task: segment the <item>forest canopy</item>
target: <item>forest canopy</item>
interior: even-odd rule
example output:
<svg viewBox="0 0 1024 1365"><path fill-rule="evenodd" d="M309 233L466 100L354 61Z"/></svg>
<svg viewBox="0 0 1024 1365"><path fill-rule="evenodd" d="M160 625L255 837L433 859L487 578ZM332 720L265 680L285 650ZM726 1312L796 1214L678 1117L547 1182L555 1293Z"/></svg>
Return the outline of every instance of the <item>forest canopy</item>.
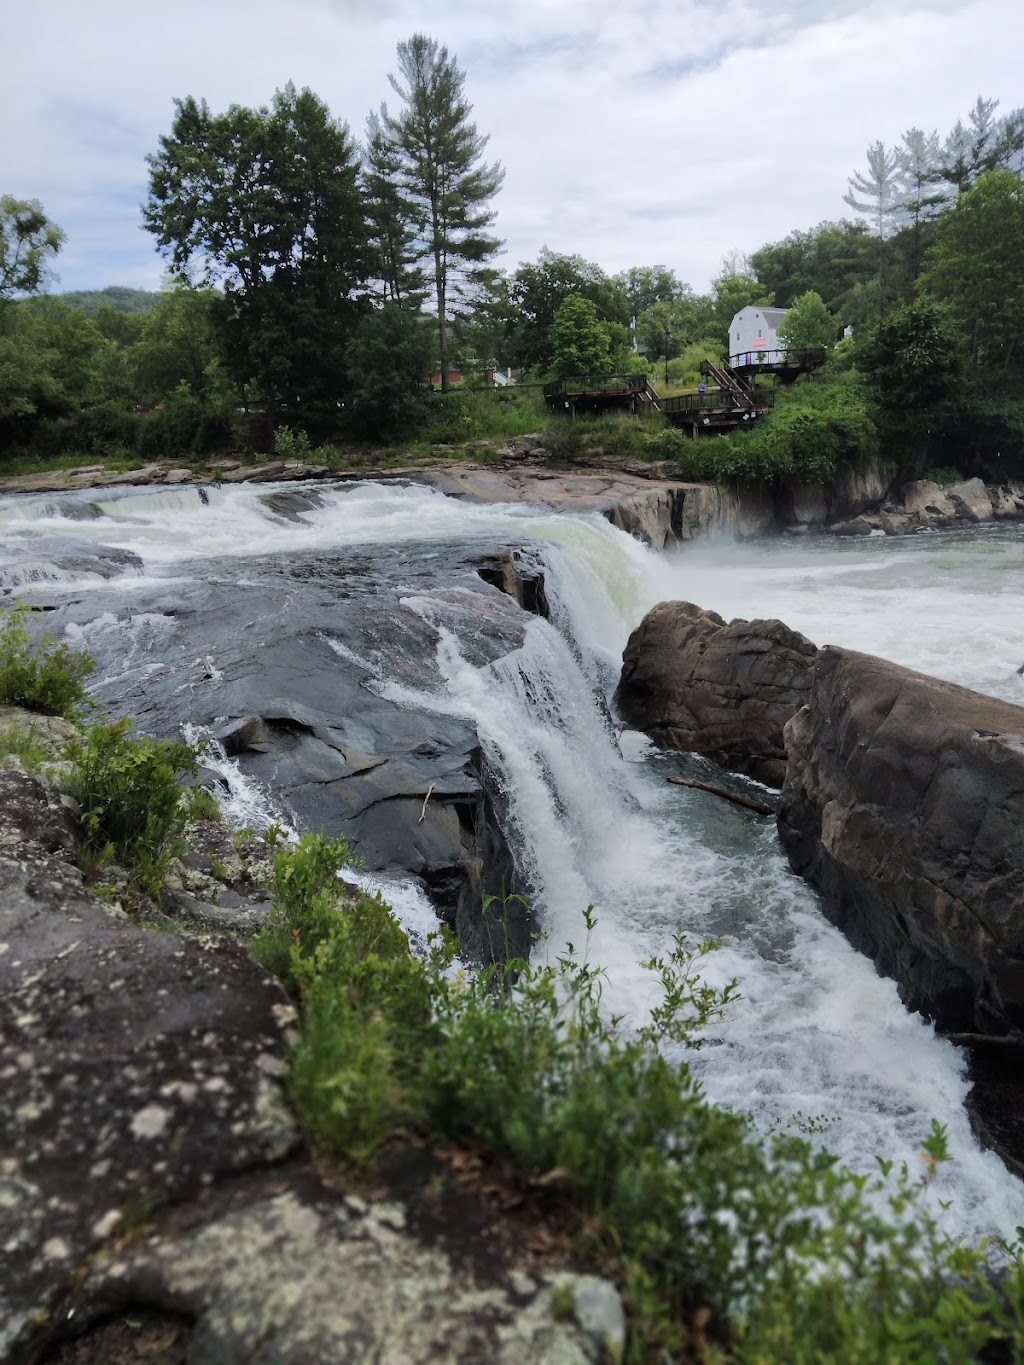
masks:
<svg viewBox="0 0 1024 1365"><path fill-rule="evenodd" d="M573 252L548 249L507 271L495 270L497 207L504 169L488 160L458 60L432 38L419 33L398 45L391 81L396 103L369 111L362 143L315 92L286 85L264 106L213 111L201 100L185 95L151 156L143 220L168 268L167 286L159 293L124 288L44 294L65 235L37 202L0 198L0 443L9 458L108 454L142 458L273 447L275 430L298 429L316 440L454 439L504 429L446 392L474 385L493 393L493 372L527 386L580 371L646 373L673 392L697 387L701 362L727 359L729 321L748 304L789 309L779 336L793 348L822 345L836 353L811 394L799 385L766 420L762 436L714 440L696 463L709 477L730 472L785 473L786 430L816 431L838 459L880 452L908 472L943 463L994 476L1024 470L1024 347L1017 335L1024 302L1024 109L1001 113L997 100L982 97L947 134L911 127L897 144L871 143L843 198L851 216L800 228L746 256L727 254L709 290L700 294L664 264L638 265L615 274Z"/></svg>

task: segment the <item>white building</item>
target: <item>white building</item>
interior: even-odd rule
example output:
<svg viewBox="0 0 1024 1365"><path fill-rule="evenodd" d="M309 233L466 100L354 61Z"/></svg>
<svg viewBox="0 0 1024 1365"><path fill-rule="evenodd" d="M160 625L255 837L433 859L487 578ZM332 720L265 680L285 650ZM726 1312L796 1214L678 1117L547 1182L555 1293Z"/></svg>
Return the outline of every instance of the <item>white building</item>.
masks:
<svg viewBox="0 0 1024 1365"><path fill-rule="evenodd" d="M784 351L786 346L778 340L778 329L788 313L787 309L751 304L734 315L730 327L728 352L730 361L741 364L757 364L759 352L767 358L767 353ZM772 359L779 359L777 354Z"/></svg>

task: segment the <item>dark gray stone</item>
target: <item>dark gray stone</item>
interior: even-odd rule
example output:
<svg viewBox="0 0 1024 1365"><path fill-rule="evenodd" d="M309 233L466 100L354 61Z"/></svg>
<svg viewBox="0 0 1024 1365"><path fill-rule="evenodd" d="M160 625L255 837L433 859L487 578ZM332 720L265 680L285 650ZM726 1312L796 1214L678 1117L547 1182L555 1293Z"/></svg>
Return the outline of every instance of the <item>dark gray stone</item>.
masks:
<svg viewBox="0 0 1024 1365"><path fill-rule="evenodd" d="M0 1359L61 1288L85 1254L142 1209L194 1196L220 1176L279 1158L297 1142L297 1128L284 1100L285 1029L292 1012L283 991L238 943L228 938L191 940L138 927L87 892L72 859L75 825L54 791L33 776L0 772L0 1163Z"/></svg>
<svg viewBox="0 0 1024 1365"><path fill-rule="evenodd" d="M977 1032L1024 1040L1024 709L856 652L829 647L819 652L807 703L785 727L789 761L778 816L779 833L793 868L821 890L827 915L887 975L895 977L907 1006L932 1016L945 1030Z"/></svg>
<svg viewBox="0 0 1024 1365"><path fill-rule="evenodd" d="M817 646L776 620L725 622L722 617L686 602L663 602L652 609L630 637L623 655L623 668L615 701L622 717L662 747L707 755L723 766L776 786L781 785L785 770L784 725L806 698Z"/></svg>

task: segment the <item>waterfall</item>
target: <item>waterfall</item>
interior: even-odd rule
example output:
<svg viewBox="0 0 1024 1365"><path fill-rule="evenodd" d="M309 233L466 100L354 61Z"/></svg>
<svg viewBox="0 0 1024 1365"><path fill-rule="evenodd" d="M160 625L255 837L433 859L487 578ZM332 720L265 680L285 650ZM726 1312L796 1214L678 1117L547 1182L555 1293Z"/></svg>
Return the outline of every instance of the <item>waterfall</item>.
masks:
<svg viewBox="0 0 1024 1365"><path fill-rule="evenodd" d="M529 506L472 506L416 486L367 484L319 485L290 510L268 499L269 485L82 497L94 510L76 517L63 499L0 498L0 527L19 553L55 531L141 556L144 573L88 583L89 611L77 606L76 644L118 635L118 669L137 680L159 665L160 632L176 629L174 616L146 613L141 591L155 581L182 600L202 577L246 583L268 557L320 551L338 556L371 544L392 547L393 582L402 583L402 544L465 543L527 545L543 564L552 619L530 619L519 647L482 665L458 619L460 596L408 581L402 604L431 622L437 638L435 683L397 682L381 658L364 659L368 684L390 699L473 721L506 799L511 837L546 937L538 952L557 952L570 940L605 970L607 1007L637 1023L651 1006L654 983L638 962L668 949L674 932L725 939L704 972L715 985L737 978L741 995L692 1060L711 1098L751 1112L760 1126L809 1129L857 1170L873 1171L875 1155L918 1166L919 1147L933 1117L948 1123L953 1160L934 1187L934 1197L953 1201L945 1223L966 1234L1012 1233L1024 1220L1024 1186L974 1140L962 1105L968 1087L963 1054L901 1005L895 988L822 917L813 892L787 869L770 822L664 780L673 762L635 734L618 734L607 706L628 632L657 600L681 596L728 616L776 616L816 640L858 647L1023 703L1024 622L1015 607L1024 540L1019 528L941 533L899 541L830 539L687 547L672 555L655 555L596 515L572 515ZM584 945L583 910L594 904L598 927ZM413 897L406 912L423 929L423 902ZM69 584L44 586L54 604Z"/></svg>

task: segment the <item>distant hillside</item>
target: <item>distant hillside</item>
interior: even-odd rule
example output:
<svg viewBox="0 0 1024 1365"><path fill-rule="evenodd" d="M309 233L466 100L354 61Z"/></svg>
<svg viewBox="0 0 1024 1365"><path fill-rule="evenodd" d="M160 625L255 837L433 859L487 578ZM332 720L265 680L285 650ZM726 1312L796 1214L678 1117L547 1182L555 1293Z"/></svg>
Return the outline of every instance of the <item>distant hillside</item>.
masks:
<svg viewBox="0 0 1024 1365"><path fill-rule="evenodd" d="M137 289L124 286L111 286L100 290L74 290L61 292L55 296L68 306L80 308L88 315L93 315L103 306L111 307L127 313L144 313L153 308L160 297L159 292Z"/></svg>

